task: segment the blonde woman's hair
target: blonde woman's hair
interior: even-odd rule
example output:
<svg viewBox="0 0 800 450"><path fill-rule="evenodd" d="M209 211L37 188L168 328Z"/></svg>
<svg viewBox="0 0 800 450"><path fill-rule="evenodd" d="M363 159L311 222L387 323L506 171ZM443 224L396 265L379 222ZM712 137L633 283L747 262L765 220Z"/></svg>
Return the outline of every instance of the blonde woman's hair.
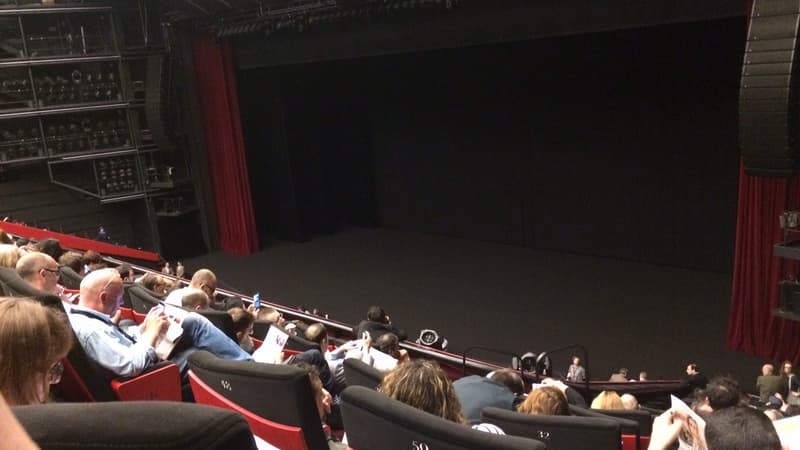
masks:
<svg viewBox="0 0 800 450"><path fill-rule="evenodd" d="M49 388L47 377L48 372L52 366L66 355L72 344L72 332L64 314L50 307L46 307L31 299L23 298L0 297L0 389L10 405L38 404L46 402L48 398L41 398L41 392L47 392Z"/></svg>
<svg viewBox="0 0 800 450"><path fill-rule="evenodd" d="M616 392L612 391L603 391L591 402L591 409L624 410L624 406L620 396Z"/></svg>
<svg viewBox="0 0 800 450"><path fill-rule="evenodd" d="M3 267L15 269L16 268L16 264L19 259L19 251L15 245L11 244L0 244L0 267Z"/></svg>
<svg viewBox="0 0 800 450"><path fill-rule="evenodd" d="M523 402L518 405L517 411L524 414L535 415L569 415L569 406L565 394L558 388L551 386L544 386L533 390Z"/></svg>
<svg viewBox="0 0 800 450"><path fill-rule="evenodd" d="M391 398L402 402L416 408L457 423L465 423L460 404L456 396L452 383L437 363L432 361L421 359L415 359L399 365L392 371L386 374L378 389Z"/></svg>

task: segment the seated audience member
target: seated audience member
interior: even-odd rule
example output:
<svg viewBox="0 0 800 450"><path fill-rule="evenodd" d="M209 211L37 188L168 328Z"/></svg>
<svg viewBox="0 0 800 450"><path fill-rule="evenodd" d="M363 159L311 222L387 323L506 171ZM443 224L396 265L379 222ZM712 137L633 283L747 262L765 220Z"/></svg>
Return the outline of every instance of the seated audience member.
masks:
<svg viewBox="0 0 800 450"><path fill-rule="evenodd" d="M638 401L634 395L627 393L619 397L623 406L623 409L630 410L634 410L639 409L639 405Z"/></svg>
<svg viewBox="0 0 800 450"><path fill-rule="evenodd" d="M33 251L34 251L46 254L53 258L56 261L63 255L65 251L61 248L60 243L57 239L50 238L46 238L37 242L37 243L33 245Z"/></svg>
<svg viewBox="0 0 800 450"><path fill-rule="evenodd" d="M364 331L368 332L375 343L383 334L390 333L396 335L399 340L402 341L407 339L407 335L404 330L399 329L393 325L390 318L380 306L371 306L368 310L367 315L367 319L360 322L356 328L355 333L356 336L362 336Z"/></svg>
<svg viewBox="0 0 800 450"><path fill-rule="evenodd" d="M591 404L591 409L620 410L624 409L624 407L620 397L616 392L612 391L602 391L594 399Z"/></svg>
<svg viewBox="0 0 800 450"><path fill-rule="evenodd" d="M29 285L38 290L49 294L58 295L61 291L58 285L59 276L60 274L58 264L51 256L38 252L31 252L21 257L16 264L16 271L22 279L26 281Z"/></svg>
<svg viewBox="0 0 800 450"><path fill-rule="evenodd" d="M232 308L227 311L232 318L234 326L234 330L237 341L242 349L251 354L254 352L254 344L252 340L253 324L255 320L255 316L250 312L240 307Z"/></svg>
<svg viewBox="0 0 800 450"><path fill-rule="evenodd" d="M86 273L107 267L107 265L102 256L102 255L95 251L91 250L87 250L87 251L83 253L82 263L87 270L85 270Z"/></svg>
<svg viewBox="0 0 800 450"><path fill-rule="evenodd" d="M179 290L182 291L181 301L181 305L184 309L195 310L200 310L200 311L209 309L210 304L210 300L206 293L200 289L188 288Z"/></svg>
<svg viewBox="0 0 800 450"><path fill-rule="evenodd" d="M793 372L793 366L791 361L785 360L781 366L781 376L786 387L786 395L783 402L794 405L800 405L800 382L797 377Z"/></svg>
<svg viewBox="0 0 800 450"><path fill-rule="evenodd" d="M0 297L0 391L10 405L21 405L45 403L48 399L50 385L59 382L63 369L61 362L72 346L72 334L63 314L29 299L19 298Z"/></svg>
<svg viewBox="0 0 800 450"><path fill-rule="evenodd" d="M779 407L782 402L776 394L780 394L781 399L785 396L782 393L784 386L782 378L778 375L774 375L774 366L769 363L762 365L762 375L757 378L756 387L759 393L760 401L764 404L772 404Z"/></svg>
<svg viewBox="0 0 800 450"><path fill-rule="evenodd" d="M321 421L337 428L342 428L341 419L339 412L334 410L338 409L336 405L333 405L333 397L324 387L316 368L303 362L296 362L291 365L293 365L307 371L309 375L318 413ZM329 449L334 450L343 450L347 449L347 445L334 441L331 435L326 431ZM333 422L331 422L331 413L337 416Z"/></svg>
<svg viewBox="0 0 800 450"><path fill-rule="evenodd" d="M701 373L696 363L689 363L686 368L686 372L687 376L685 380L692 393L693 392L699 389L701 390L706 388L708 381L707 377Z"/></svg>
<svg viewBox="0 0 800 450"><path fill-rule="evenodd" d="M511 369L502 369L490 373L486 376L472 375L458 379L453 384L456 395L462 407L462 412L468 424L475 425L481 423L481 411L486 407L491 406L514 411L517 401L524 392L524 383L518 372Z"/></svg>
<svg viewBox="0 0 800 450"><path fill-rule="evenodd" d="M215 294L217 287L217 277L210 269L200 269L193 274L188 287L177 289L169 293L165 299L165 303L181 306L181 301L183 297L189 289L197 289L203 291L207 296L212 304L214 303Z"/></svg>
<svg viewBox="0 0 800 450"><path fill-rule="evenodd" d="M19 251L15 245L9 244L0 244L0 267L4 267L14 269L16 268L16 264L20 257Z"/></svg>
<svg viewBox="0 0 800 450"><path fill-rule="evenodd" d="M705 434L705 439L708 450L781 450L782 446L776 431L769 418L757 410L750 407L738 406L717 411L706 419Z"/></svg>
<svg viewBox="0 0 800 450"><path fill-rule="evenodd" d="M119 265L115 268L118 272L124 283L125 282L133 282L135 278L133 269L128 263L124 263Z"/></svg>
<svg viewBox="0 0 800 450"><path fill-rule="evenodd" d="M333 388L332 392L336 394L340 393L348 386L344 374L344 370L343 363L345 358L357 358L368 364L370 363L369 350L372 341L367 337L363 339L353 340L346 342L330 351L327 331L324 325L320 323L315 323L308 326L303 335L307 340L318 343L320 347L320 351L324 356L333 378Z"/></svg>
<svg viewBox="0 0 800 450"><path fill-rule="evenodd" d="M554 386L541 386L532 390L524 401L517 406L517 412L532 415L569 415L569 405L565 394L558 388Z"/></svg>
<svg viewBox="0 0 800 450"><path fill-rule="evenodd" d="M111 318L117 317L123 294L123 282L115 269L101 269L90 273L81 282L79 304L70 309L69 318L78 341L90 358L108 370L120 376L135 376L157 363L159 359L153 347L161 333L165 332L169 325L168 319L162 310L152 309L141 325L123 332ZM197 349L206 350L220 358L240 360L251 360L250 356L227 336L204 317L190 312L182 321L183 335L170 356L170 360L176 363L184 374L187 367L188 354Z"/></svg>
<svg viewBox="0 0 800 450"><path fill-rule="evenodd" d="M452 384L444 372L436 362L422 359L418 359L399 365L393 370L387 373L378 389L381 392L391 398L426 412L456 423L465 423L461 407Z"/></svg>
<svg viewBox="0 0 800 450"><path fill-rule="evenodd" d="M366 363L379 370L384 371L393 370L396 365L406 362L410 359L408 352L400 347L398 337L392 333L385 333L376 340L374 340L372 345L375 349L393 358L397 361L390 361L379 358L374 358L369 355L365 355L363 359Z"/></svg>
<svg viewBox="0 0 800 450"><path fill-rule="evenodd" d="M581 394L576 390L568 386L561 381L553 378L546 378L542 380L541 385L555 387L559 389L566 397L569 404L585 408L589 407Z"/></svg>
<svg viewBox="0 0 800 450"><path fill-rule="evenodd" d="M729 377L718 376L712 379L708 384L706 389L702 391L697 391L695 400L692 405L693 410L702 416L706 416L717 410L742 405L746 403L745 396L740 387L737 381Z"/></svg>
<svg viewBox="0 0 800 450"><path fill-rule="evenodd" d="M8 244L15 245L15 243L13 239L8 233L1 229L0 230L0 244Z"/></svg>
<svg viewBox="0 0 800 450"><path fill-rule="evenodd" d="M648 373L645 371L641 371L639 375L639 377L638 381L642 382L645 381L649 381L648 378Z"/></svg>
<svg viewBox="0 0 800 450"><path fill-rule="evenodd" d="M271 307L262 307L257 312L257 320L269 322L290 334L296 334L296 325L293 323L285 320L282 313L276 309Z"/></svg>
<svg viewBox="0 0 800 450"><path fill-rule="evenodd" d="M569 366L568 371L566 378L569 381L580 383L586 381L586 375L585 368L581 364L580 357L576 356L572 356L572 364Z"/></svg>
<svg viewBox="0 0 800 450"><path fill-rule="evenodd" d="M626 368L620 368L618 372L614 374L611 375L609 379L610 382L628 382L628 369Z"/></svg>
<svg viewBox="0 0 800 450"><path fill-rule="evenodd" d="M173 290L176 284L169 278L156 274L148 273L139 279L138 282L145 288L156 294L162 298L169 292Z"/></svg>
<svg viewBox="0 0 800 450"><path fill-rule="evenodd" d="M83 255L81 253L73 251L68 251L61 255L61 256L58 260L59 265L68 267L73 270L76 274L83 275L84 273L84 268L82 262Z"/></svg>

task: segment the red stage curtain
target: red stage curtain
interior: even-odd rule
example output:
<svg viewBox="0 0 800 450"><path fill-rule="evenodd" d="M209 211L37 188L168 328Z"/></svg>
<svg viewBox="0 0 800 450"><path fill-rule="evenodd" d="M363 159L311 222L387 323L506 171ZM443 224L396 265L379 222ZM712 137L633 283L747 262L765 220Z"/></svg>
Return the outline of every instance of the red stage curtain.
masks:
<svg viewBox="0 0 800 450"><path fill-rule="evenodd" d="M775 317L771 313L778 305L778 281L786 275L796 275L798 265L792 261L782 261L773 255L773 245L783 240L783 233L779 223L779 217L783 210L800 208L800 177L783 178L758 177L746 175L741 165L739 179L738 206L732 296L727 341L729 348L746 352L771 360L800 360L800 324Z"/></svg>
<svg viewBox="0 0 800 450"><path fill-rule="evenodd" d="M201 113L216 206L220 246L223 250L242 255L257 252L259 247L241 126L234 61L230 42L214 43L209 35L199 34L193 38L194 63Z"/></svg>

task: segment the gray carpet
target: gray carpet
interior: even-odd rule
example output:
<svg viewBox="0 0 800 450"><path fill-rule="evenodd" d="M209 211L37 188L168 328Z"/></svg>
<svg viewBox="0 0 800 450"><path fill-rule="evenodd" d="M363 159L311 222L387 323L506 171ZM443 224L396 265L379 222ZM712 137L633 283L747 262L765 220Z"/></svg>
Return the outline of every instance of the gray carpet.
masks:
<svg viewBox="0 0 800 450"><path fill-rule="evenodd" d="M220 285L252 294L257 291L264 297L286 305L316 307L331 314L332 318L355 325L371 304L383 305L395 323L415 338L421 328L434 328L450 340L450 350L458 353L475 344L517 352L545 350L576 343L587 346L590 352L590 378L606 379L615 367L628 366L632 374L645 369L652 379L674 379L683 375L687 361L697 362L705 374L728 373L738 378L745 388L752 390L761 360L726 350L725 342L731 275L649 265L611 259L531 251L524 248L380 229L351 229L334 235L317 237L306 243L275 242L268 245L263 252L243 258L217 252L186 261L187 271L210 266L221 280ZM566 371L569 355L554 356L555 369Z"/></svg>

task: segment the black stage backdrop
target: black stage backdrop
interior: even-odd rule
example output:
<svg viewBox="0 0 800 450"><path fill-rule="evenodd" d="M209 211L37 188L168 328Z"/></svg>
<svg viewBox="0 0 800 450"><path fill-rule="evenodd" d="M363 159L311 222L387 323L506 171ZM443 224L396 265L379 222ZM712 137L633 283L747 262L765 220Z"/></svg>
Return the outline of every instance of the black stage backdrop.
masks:
<svg viewBox="0 0 800 450"><path fill-rule="evenodd" d="M309 277L328 272L339 276L315 280L298 273L275 272L247 282L241 276L255 277L260 268L225 261L230 282L292 304L316 304L348 320L358 320L370 303L383 303L412 330L443 323L460 348L473 344L514 342L531 329L530 340L550 347L579 341L597 349L602 371L643 358L642 363L666 377L679 375L688 358L715 359L715 370L746 374L751 366L734 368L737 355L724 353L724 340L733 249L738 166L737 101L745 25L743 18L493 45L281 67L239 70L239 88L257 220L262 239L307 241L354 226L451 237L564 254L592 255L644 264L632 265L596 262L558 258L551 284L546 277L530 276L540 284L515 281L506 293L503 269L518 280L542 270L556 258L548 255L516 270L494 263L479 296L464 298L468 292L447 290L458 282L480 283L481 266L458 267L460 257L481 258L481 252L415 256L432 264L431 278L404 279L417 271L398 267L388 247L385 267L373 261L367 272L344 274L336 258L301 259L293 269L309 268ZM364 243L368 248L340 248L358 243L357 233L304 256L295 245L275 244L282 253L294 248L299 259L332 253L380 255L385 244ZM273 247L249 263L266 269L293 256L267 263ZM386 285L360 288L362 277L382 281ZM661 271L646 265L672 266L688 272ZM425 238L407 245L425 247ZM558 310L543 306L556 302Z"/></svg>

